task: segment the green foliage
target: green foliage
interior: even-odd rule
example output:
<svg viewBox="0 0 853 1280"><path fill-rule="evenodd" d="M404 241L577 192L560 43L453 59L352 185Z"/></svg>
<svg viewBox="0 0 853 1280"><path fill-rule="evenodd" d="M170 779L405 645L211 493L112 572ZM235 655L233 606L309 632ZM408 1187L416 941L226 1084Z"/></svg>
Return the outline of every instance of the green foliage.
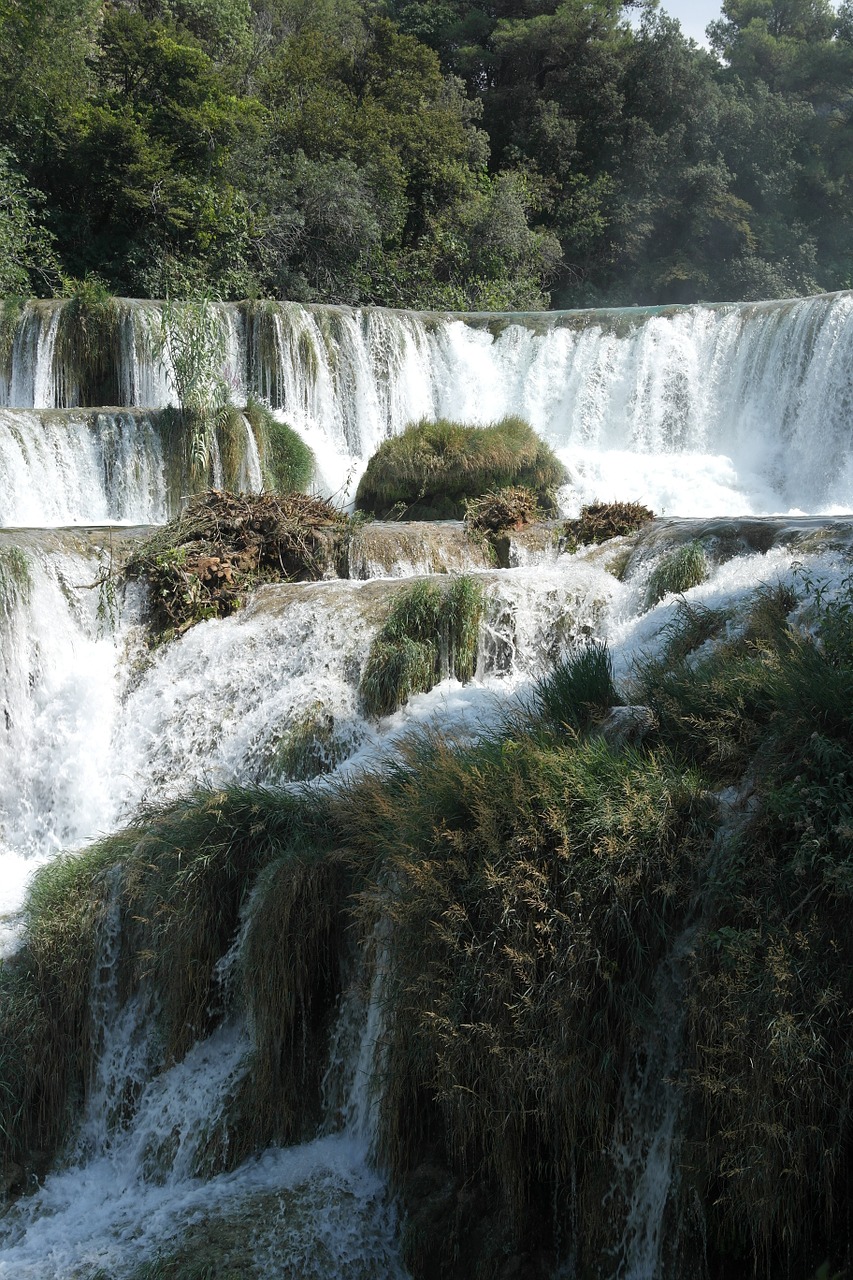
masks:
<svg viewBox="0 0 853 1280"><path fill-rule="evenodd" d="M606 645L590 643L571 656L559 661L552 672L538 683L533 695L534 705L541 717L556 728L569 727L577 731L585 729L602 716L619 700L613 681L612 664Z"/></svg>
<svg viewBox="0 0 853 1280"><path fill-rule="evenodd" d="M417 692L426 692L447 674L464 682L472 679L476 668L479 628L484 602L482 589L472 577L460 576L446 585L430 580L420 581L401 592L394 602L387 620L373 641L361 679L360 693L367 716L389 715Z"/></svg>
<svg viewBox="0 0 853 1280"><path fill-rule="evenodd" d="M279 421L268 408L257 400L250 400L246 410L246 415L255 437L261 459L265 485L279 492L307 491L314 475L315 461L313 452L297 433L285 423Z"/></svg>
<svg viewBox="0 0 853 1280"><path fill-rule="evenodd" d="M42 214L43 193L30 187L18 166L14 154L0 145L0 297L35 294L40 295L52 292L60 273L52 235L44 226ZM4 331L6 322L4 305Z"/></svg>
<svg viewBox="0 0 853 1280"><path fill-rule="evenodd" d="M59 314L54 351L54 379L58 403L66 406L110 404L119 404L121 397L116 377L120 364L120 312L104 281L97 275L91 274L80 280L67 278L63 280L64 301Z"/></svg>
<svg viewBox="0 0 853 1280"><path fill-rule="evenodd" d="M356 493L356 506L381 517L393 511L410 519L435 519L462 518L466 501L496 490L518 485L530 490L545 513L552 513L556 508L554 490L566 481L565 470L550 449L523 420L511 417L489 427L471 427L446 420L411 424L403 433L384 442L370 460Z"/></svg>
<svg viewBox="0 0 853 1280"><path fill-rule="evenodd" d="M655 567L650 577L646 597L647 608L656 605L666 594L682 594L705 581L709 573L707 559L701 542L693 541L664 556Z"/></svg>

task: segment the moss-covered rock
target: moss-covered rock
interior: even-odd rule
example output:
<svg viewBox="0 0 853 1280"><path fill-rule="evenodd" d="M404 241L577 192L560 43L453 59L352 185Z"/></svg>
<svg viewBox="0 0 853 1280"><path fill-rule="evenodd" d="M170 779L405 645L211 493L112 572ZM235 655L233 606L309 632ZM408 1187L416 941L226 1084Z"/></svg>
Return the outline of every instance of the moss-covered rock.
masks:
<svg viewBox="0 0 853 1280"><path fill-rule="evenodd" d="M384 442L372 457L357 489L356 506L383 519L393 514L412 520L462 519L465 514L466 502L490 492L518 485L530 490L544 513L556 513L555 490L568 479L564 468L547 444L522 419L510 417L488 427L473 427L445 420L412 424L402 434Z"/></svg>

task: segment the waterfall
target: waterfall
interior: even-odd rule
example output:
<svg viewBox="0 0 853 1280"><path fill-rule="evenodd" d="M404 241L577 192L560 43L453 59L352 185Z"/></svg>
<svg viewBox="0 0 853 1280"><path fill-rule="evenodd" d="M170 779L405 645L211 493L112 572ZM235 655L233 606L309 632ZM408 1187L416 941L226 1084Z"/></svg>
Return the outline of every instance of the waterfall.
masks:
<svg viewBox="0 0 853 1280"><path fill-rule="evenodd" d="M354 495L354 483L380 442L414 420L444 416L477 425L520 413L554 447L570 470L571 486L562 496L568 513L589 499L639 499L662 514L687 516L841 512L853 508L853 451L849 426L853 394L853 294L841 293L794 301L523 315L462 316L275 303L222 305L220 315L227 355L222 372L237 405L253 394L271 405L315 449L321 486ZM0 404L23 409L56 407L55 337L61 303L30 303L22 313L12 346L10 372L0 380ZM158 304L120 301L115 380L131 406L161 408L174 398L167 363L157 352ZM30 487L37 493L41 476L34 471ZM146 519L110 512L111 519Z"/></svg>
<svg viewBox="0 0 853 1280"><path fill-rule="evenodd" d="M310 744L312 794L399 765L414 734L468 743L526 721L537 681L589 639L607 640L617 681L628 689L638 664L663 651L685 606L716 612L735 638L761 584L796 585L802 565L835 588L848 576L853 534L852 435L853 293L797 301L543 315L446 315L273 303L221 305L226 379L235 405L262 398L314 448L322 487L352 497L356 479L379 444L415 418L447 416L475 423L521 413L561 455L572 477L561 498L567 514L591 498L641 499L667 517L624 540L563 555L553 526L511 536L498 570L488 545L472 542L461 525L365 524L352 530L347 578L264 585L231 617L204 621L168 643L149 644L145 583L118 583L114 563L181 506L179 459L160 413L173 395L169 368L155 352L161 304L122 300L117 303L113 381L124 406L76 406L59 334L62 302L25 305L0 380L0 962L12 963L21 938L20 910L31 871L199 788L260 787L286 797L304 776L294 765L294 741ZM171 1057L160 1037L155 995L127 982L122 867L116 866L95 909L87 1028L88 1072L61 1158L31 1191L0 1206L0 1278L132 1277L139 1265L174 1250L191 1258L209 1224L221 1262L246 1276L406 1280L397 1218L378 1144L394 942L388 918L380 915L366 941L342 944L325 1022L316 1131L230 1163L234 1098L250 1075L258 1034L235 981L261 898L250 887L215 967L216 1007L190 1047ZM678 1184L681 984L689 921L659 967L643 1043L627 1067L611 1150L614 1232L599 1259L606 1280L642 1280L667 1271L667 1212ZM395 601L413 580L472 573L485 597L473 680L446 678L380 720L367 715L359 691L368 655ZM649 593L654 574L673 552L698 539L707 557L707 576L681 596ZM248 491L262 488L261 454L244 416L237 483ZM224 457L213 449L212 476L222 479Z"/></svg>

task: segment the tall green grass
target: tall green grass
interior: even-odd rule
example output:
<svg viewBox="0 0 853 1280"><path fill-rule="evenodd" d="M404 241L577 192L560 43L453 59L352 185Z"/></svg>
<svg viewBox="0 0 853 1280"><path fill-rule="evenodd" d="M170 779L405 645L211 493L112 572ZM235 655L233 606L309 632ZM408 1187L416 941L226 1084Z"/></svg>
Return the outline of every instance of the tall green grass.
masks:
<svg viewBox="0 0 853 1280"><path fill-rule="evenodd" d="M479 628L484 602L482 588L473 578L461 576L441 585L429 580L419 581L402 592L393 603L389 616L373 642L361 677L360 692L366 715L378 717L392 713L415 693L429 691L444 675L453 675L463 683L472 679L476 668Z"/></svg>

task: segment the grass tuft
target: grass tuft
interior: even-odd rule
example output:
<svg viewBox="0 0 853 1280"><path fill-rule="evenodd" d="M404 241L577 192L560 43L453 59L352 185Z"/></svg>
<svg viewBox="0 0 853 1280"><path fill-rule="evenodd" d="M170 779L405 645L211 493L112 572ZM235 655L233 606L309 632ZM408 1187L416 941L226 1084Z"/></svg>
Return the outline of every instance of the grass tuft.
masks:
<svg viewBox="0 0 853 1280"><path fill-rule="evenodd" d="M648 585L646 599L646 607L651 608L668 594L682 594L705 581L709 575L709 566L701 542L693 541L663 557L652 573Z"/></svg>
<svg viewBox="0 0 853 1280"><path fill-rule="evenodd" d="M482 587L471 577L461 576L441 585L431 580L419 581L396 597L386 621L373 642L362 675L360 689L365 715L377 717L390 714L417 692L426 692L448 674L464 682L472 680L476 668L479 628L484 602Z"/></svg>
<svg viewBox="0 0 853 1280"><path fill-rule="evenodd" d="M559 661L552 672L538 683L533 694L534 705L541 716L556 728L569 727L577 731L587 728L596 720L604 716L610 708L619 701L613 680L612 662L606 645L590 643L572 655Z"/></svg>

